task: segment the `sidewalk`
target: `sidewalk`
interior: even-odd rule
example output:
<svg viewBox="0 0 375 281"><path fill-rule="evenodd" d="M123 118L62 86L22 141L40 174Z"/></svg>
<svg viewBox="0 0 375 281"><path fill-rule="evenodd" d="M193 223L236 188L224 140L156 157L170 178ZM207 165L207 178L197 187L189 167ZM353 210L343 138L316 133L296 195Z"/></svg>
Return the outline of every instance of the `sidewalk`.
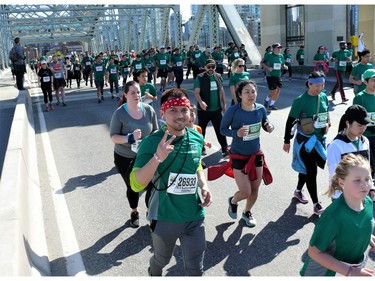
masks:
<svg viewBox="0 0 375 281"><path fill-rule="evenodd" d="M15 82L12 77L11 70L7 69L2 71L2 75L0 78L0 126L1 130L0 139L0 180L2 171L5 154L7 148L8 142L11 126L13 120L14 112L19 92L15 86Z"/></svg>

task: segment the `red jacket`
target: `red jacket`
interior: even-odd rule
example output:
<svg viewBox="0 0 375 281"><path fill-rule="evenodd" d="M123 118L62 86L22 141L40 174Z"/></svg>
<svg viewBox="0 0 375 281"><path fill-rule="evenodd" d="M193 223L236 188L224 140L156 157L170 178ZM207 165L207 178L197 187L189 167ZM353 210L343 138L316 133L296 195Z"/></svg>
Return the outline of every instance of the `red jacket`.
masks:
<svg viewBox="0 0 375 281"><path fill-rule="evenodd" d="M247 163L242 170L245 173L249 175L250 182L251 181L257 180L257 176L255 163L255 159L257 155L261 155L263 159L263 180L265 185L270 185L273 181L272 175L270 172L266 163L264 155L262 152L258 151L257 153L249 156L245 156L237 154L230 153L230 157L229 162L225 162L224 164L212 166L208 166L208 181L214 180L220 177L225 174L230 177L234 178L233 170L231 166L232 162L232 159L247 160L249 161Z"/></svg>

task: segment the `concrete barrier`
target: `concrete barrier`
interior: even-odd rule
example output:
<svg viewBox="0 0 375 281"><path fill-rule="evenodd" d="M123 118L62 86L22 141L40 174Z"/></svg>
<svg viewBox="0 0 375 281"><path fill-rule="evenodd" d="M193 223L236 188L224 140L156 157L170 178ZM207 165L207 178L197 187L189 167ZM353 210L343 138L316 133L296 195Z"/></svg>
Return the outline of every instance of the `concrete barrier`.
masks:
<svg viewBox="0 0 375 281"><path fill-rule="evenodd" d="M0 276L46 276L51 275L44 225L37 159L35 135L31 98L27 91L20 91L17 102L5 157L0 186Z"/></svg>

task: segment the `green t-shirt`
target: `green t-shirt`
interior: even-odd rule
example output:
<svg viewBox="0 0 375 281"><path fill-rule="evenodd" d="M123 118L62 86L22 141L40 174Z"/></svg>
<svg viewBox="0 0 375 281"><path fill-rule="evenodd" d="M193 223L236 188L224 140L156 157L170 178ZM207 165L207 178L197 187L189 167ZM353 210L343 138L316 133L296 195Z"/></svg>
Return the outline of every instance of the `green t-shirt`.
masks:
<svg viewBox="0 0 375 281"><path fill-rule="evenodd" d="M230 77L229 84L229 86L237 86L241 81L250 80L251 76L249 72L247 72L237 73L233 72Z"/></svg>
<svg viewBox="0 0 375 281"><path fill-rule="evenodd" d="M305 92L299 96L294 100L291 108L289 114L290 117L298 119L303 118L307 118L312 117L316 115L317 109L318 96L312 96ZM320 103L318 116L315 119L314 126L315 130L314 133L318 139L322 139L325 134L326 129L326 125L328 121L328 117L329 104L328 99L325 93L320 93ZM298 123L297 130L301 131L300 125Z"/></svg>
<svg viewBox="0 0 375 281"><path fill-rule="evenodd" d="M357 63L353 68L350 75L352 75L356 81L361 80L363 81L363 75L366 70L374 68L372 67L374 66L370 63L365 64L365 65L361 63ZM366 85L362 82L362 84L360 85L354 85L355 87L354 86L355 93L358 93L366 89Z"/></svg>
<svg viewBox="0 0 375 281"><path fill-rule="evenodd" d="M238 52L232 52L230 55L228 60L231 62L232 62L237 59L240 58L241 58L240 53Z"/></svg>
<svg viewBox="0 0 375 281"><path fill-rule="evenodd" d="M272 52L268 52L270 53L267 53L262 61L264 63L273 69L269 74L270 76L281 77L282 71L282 66L285 65L285 61L283 55L281 54L276 55L276 54Z"/></svg>
<svg viewBox="0 0 375 281"><path fill-rule="evenodd" d="M144 69L144 64L142 58L141 60L137 61L139 60L134 60L132 63L133 72L136 73L142 69L143 67Z"/></svg>
<svg viewBox="0 0 375 281"><path fill-rule="evenodd" d="M197 61L198 62L200 62L200 58L202 55L203 54L202 51L198 50L199 51L193 51L191 54L190 58L191 58L193 63Z"/></svg>
<svg viewBox="0 0 375 281"><path fill-rule="evenodd" d="M303 49L299 49L296 54L296 58L298 62L302 62L303 64L304 60L304 51Z"/></svg>
<svg viewBox="0 0 375 281"><path fill-rule="evenodd" d="M128 73L129 69L128 69L131 64L131 59L129 58L124 58L124 59L120 61L119 67L120 67L122 73Z"/></svg>
<svg viewBox="0 0 375 281"><path fill-rule="evenodd" d="M367 111L368 116L370 117L373 122L375 122L375 94L369 94L364 90L356 95L353 100L353 104L358 104L363 106ZM367 137L375 137L375 131L374 124L371 123L367 125L367 130L362 134Z"/></svg>
<svg viewBox="0 0 375 281"><path fill-rule="evenodd" d="M220 109L221 109L220 103L219 92L220 89L219 89L216 81L214 77L214 75L208 75L210 79L210 103L206 105L208 106L207 111L216 111ZM197 78L194 81L194 88L201 88L200 86L200 82L199 77L195 77ZM222 84L222 78L220 78Z"/></svg>
<svg viewBox="0 0 375 281"><path fill-rule="evenodd" d="M148 99L145 99L144 96L146 92L147 92L153 96L157 96L157 91L155 87L152 83L146 82L145 85L141 86L140 85L141 94L141 98L142 102L152 105L153 103L153 101Z"/></svg>
<svg viewBox="0 0 375 281"><path fill-rule="evenodd" d="M289 54L283 54L283 55L285 62L285 66L286 64L289 68L291 66L292 60L292 56L289 52Z"/></svg>
<svg viewBox="0 0 375 281"><path fill-rule="evenodd" d="M337 50L333 52L332 57L333 58L337 58L338 60L339 61L335 63L335 69L340 71L344 71L346 70L347 60L348 57L351 57L351 55L349 51L347 50Z"/></svg>
<svg viewBox="0 0 375 281"><path fill-rule="evenodd" d="M107 71L109 72L109 80L112 81L118 80L118 66L115 64L111 65L110 63L107 67Z"/></svg>
<svg viewBox="0 0 375 281"><path fill-rule="evenodd" d="M314 229L309 245L314 246L323 252L327 252L335 258L341 261L352 264L357 264L362 262L364 258L364 254L369 244L374 225L373 212L373 203L370 197L367 196L364 201L364 209L360 211L356 211L350 208L346 203L343 194L328 206L318 220ZM336 273L323 267L307 255L306 260L300 272L301 276L335 276Z"/></svg>
<svg viewBox="0 0 375 281"><path fill-rule="evenodd" d="M158 53L153 57L155 57L155 61L160 69L164 69L168 67L168 64L170 60L169 54L168 53L160 54L162 53Z"/></svg>
<svg viewBox="0 0 375 281"><path fill-rule="evenodd" d="M181 54L172 54L171 57L170 62L171 60L171 63L175 66L173 67L181 68L183 67L184 59L185 59L185 55L180 53Z"/></svg>
<svg viewBox="0 0 375 281"><path fill-rule="evenodd" d="M209 59L211 59L211 56L210 55L208 56L203 52L201 56L200 57L200 64L202 68L205 64L205 62Z"/></svg>
<svg viewBox="0 0 375 281"><path fill-rule="evenodd" d="M92 71L94 74L94 81L104 81L105 71L105 67L103 63L99 64L98 63L94 63L92 66Z"/></svg>
<svg viewBox="0 0 375 281"><path fill-rule="evenodd" d="M200 191L196 174L200 163L202 150L204 141L202 135L194 129L186 128L185 135L175 139L172 143L174 149L163 162L159 164L156 172L152 180L155 186L151 192L149 202L148 220L155 220L166 221L176 223L184 223L199 220L204 218L204 209L199 205L200 201L198 194ZM141 142L136 159L133 170L145 166L153 156L165 132L165 128L162 128L147 137ZM131 187L136 189L133 178L131 175ZM170 139L170 134L167 139Z"/></svg>
<svg viewBox="0 0 375 281"><path fill-rule="evenodd" d="M322 53L316 53L313 58L313 60L318 61L327 61L328 59L327 55L326 53L320 54Z"/></svg>
<svg viewBox="0 0 375 281"><path fill-rule="evenodd" d="M144 58L142 60L144 66L146 66L149 70L153 68L153 62L151 58L148 59Z"/></svg>
<svg viewBox="0 0 375 281"><path fill-rule="evenodd" d="M223 52L213 52L212 54L212 58L215 60L217 68L223 68L223 64L224 56Z"/></svg>

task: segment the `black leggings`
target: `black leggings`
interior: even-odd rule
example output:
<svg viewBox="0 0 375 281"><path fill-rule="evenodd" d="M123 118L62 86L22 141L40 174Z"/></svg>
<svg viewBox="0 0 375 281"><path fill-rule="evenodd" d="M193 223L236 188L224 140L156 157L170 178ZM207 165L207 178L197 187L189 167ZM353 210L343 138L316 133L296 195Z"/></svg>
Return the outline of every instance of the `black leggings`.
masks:
<svg viewBox="0 0 375 281"><path fill-rule="evenodd" d="M116 167L118 171L121 175L125 183L127 188L127 193L126 191L128 201L130 206L130 208L135 209L138 207L139 197L139 193L134 191L131 189L130 180L129 176L132 168L132 165L130 168L130 164L133 159L134 158L128 158L121 156L115 152L114 155L114 162ZM148 201L152 187L152 183L150 183L147 187L147 192L145 198L145 202L147 208L148 206Z"/></svg>
<svg viewBox="0 0 375 281"><path fill-rule="evenodd" d="M317 169L318 165L320 166L324 165L324 161L314 149L309 153L305 151L304 145L300 150L300 156L303 161L305 165L307 174L299 173L298 179L297 190L302 190L305 183L310 196L313 203L318 203L317 186Z"/></svg>

